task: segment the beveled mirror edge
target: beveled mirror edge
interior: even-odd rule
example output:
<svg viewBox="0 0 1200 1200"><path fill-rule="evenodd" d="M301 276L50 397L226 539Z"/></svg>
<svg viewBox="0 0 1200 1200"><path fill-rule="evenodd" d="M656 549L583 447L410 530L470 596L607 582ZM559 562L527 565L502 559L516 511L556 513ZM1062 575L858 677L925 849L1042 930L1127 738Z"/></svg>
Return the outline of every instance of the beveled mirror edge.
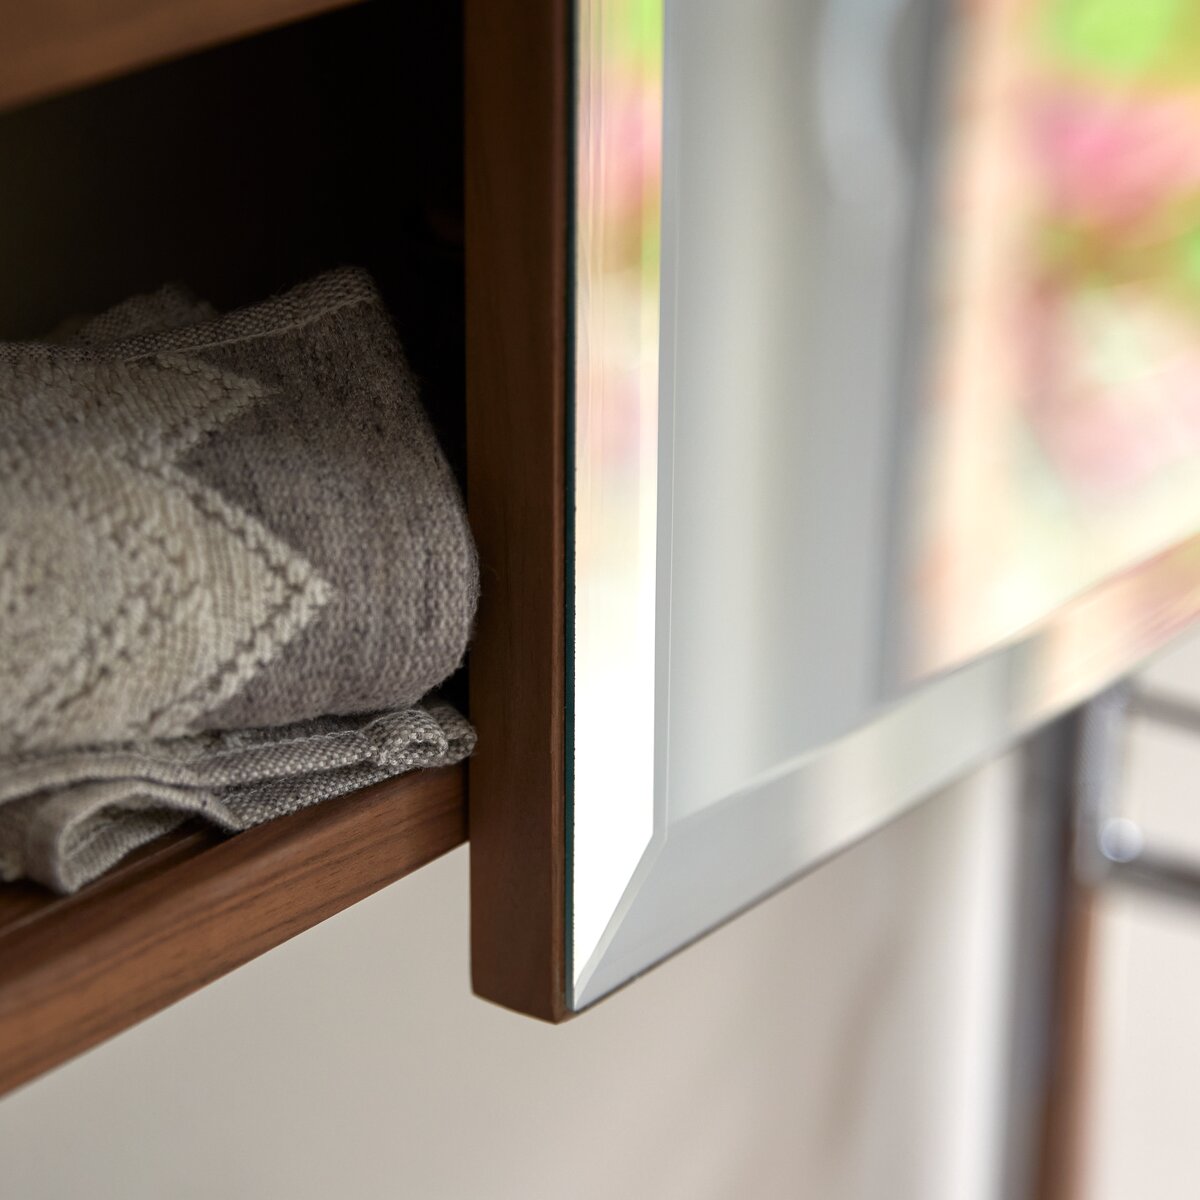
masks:
<svg viewBox="0 0 1200 1200"><path fill-rule="evenodd" d="M663 831L662 814L655 811L656 769L662 770L657 713L658 541L661 533L659 420L660 270L663 120L663 0L578 0L574 58L576 74L573 212L572 366L568 447L568 764L567 787L569 987L590 960L641 861Z"/></svg>

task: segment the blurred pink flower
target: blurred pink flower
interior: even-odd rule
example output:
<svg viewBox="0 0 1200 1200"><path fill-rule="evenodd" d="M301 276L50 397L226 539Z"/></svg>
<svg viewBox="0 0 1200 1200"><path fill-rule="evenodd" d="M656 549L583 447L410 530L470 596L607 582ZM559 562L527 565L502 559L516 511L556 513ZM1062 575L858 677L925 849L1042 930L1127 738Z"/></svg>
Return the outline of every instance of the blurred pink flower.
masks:
<svg viewBox="0 0 1200 1200"><path fill-rule="evenodd" d="M1174 197L1200 187L1200 98L1185 96L1150 96L1131 93L1109 94L1060 86L1043 89L1032 106L1033 142L1055 202L1069 214L1109 225L1122 225L1138 221Z"/></svg>
<svg viewBox="0 0 1200 1200"><path fill-rule="evenodd" d="M606 81L604 142L605 164L605 203L613 219L640 217L653 187L655 194L661 167L661 96L657 89L650 87L637 76L615 73Z"/></svg>

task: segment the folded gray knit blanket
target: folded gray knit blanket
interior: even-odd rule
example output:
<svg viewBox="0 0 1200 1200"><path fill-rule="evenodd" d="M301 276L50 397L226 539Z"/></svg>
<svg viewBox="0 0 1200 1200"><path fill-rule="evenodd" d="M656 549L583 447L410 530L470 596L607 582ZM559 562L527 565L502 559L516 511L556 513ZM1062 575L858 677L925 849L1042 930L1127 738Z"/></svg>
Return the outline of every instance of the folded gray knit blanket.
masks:
<svg viewBox="0 0 1200 1200"><path fill-rule="evenodd" d="M473 732L447 704L416 702L453 672L463 657L478 594L477 561L458 491L419 403L416 386L377 293L364 273L343 269L247 310L221 316L179 288L132 300L51 342L0 345L0 784L0 877L28 876L70 891L164 828L196 813L232 830L410 768L457 761L473 748Z"/></svg>

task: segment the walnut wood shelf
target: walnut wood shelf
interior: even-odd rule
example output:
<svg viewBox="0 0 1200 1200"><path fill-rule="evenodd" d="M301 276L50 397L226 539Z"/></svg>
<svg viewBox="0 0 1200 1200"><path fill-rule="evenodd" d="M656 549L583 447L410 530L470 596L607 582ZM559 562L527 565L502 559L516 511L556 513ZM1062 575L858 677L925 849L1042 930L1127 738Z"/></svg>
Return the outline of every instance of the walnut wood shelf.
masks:
<svg viewBox="0 0 1200 1200"><path fill-rule="evenodd" d="M565 665L567 329L569 262L568 218L571 4L566 0L479 0L466 4L465 157L468 508L484 579L470 668L471 717L480 735L480 750L471 758L472 820L471 891L472 984L477 994L515 1010L554 1022L566 1019L566 669Z"/></svg>
<svg viewBox="0 0 1200 1200"><path fill-rule="evenodd" d="M0 68L0 109L8 108L86 84L97 82L184 54L346 6L355 0L102 0L14 0L3 8L3 64Z"/></svg>
<svg viewBox="0 0 1200 1200"><path fill-rule="evenodd" d="M467 832L463 767L458 766L413 773L301 811L223 841L205 830L187 830L159 840L74 896L62 898L25 884L0 886L0 1095L132 1025L463 843Z"/></svg>

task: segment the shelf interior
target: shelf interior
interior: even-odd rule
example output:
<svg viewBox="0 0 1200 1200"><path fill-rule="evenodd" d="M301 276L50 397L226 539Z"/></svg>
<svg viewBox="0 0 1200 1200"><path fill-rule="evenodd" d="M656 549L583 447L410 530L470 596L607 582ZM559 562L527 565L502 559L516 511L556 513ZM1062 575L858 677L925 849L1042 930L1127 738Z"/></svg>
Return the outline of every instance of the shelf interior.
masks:
<svg viewBox="0 0 1200 1200"><path fill-rule="evenodd" d="M0 202L0 339L42 336L70 316L99 312L129 296L180 281L223 311L262 299L334 266L352 264L371 271L391 312L446 455L462 481L464 449L462 10L458 3L365 3L346 8L328 0L228 0L180 5L158 0L49 0L43 7L25 3L6 27L6 78L0 98L0 170L8 181ZM196 828L161 839L73 897L59 898L31 885L0 885L0 1091L9 1089L133 1023L462 842L466 835L464 772L451 768L408 775L223 840ZM21 107L14 102L325 9L332 12ZM87 69L64 43L57 67L45 39L67 29L93 29ZM462 671L439 691L465 710L466 680Z"/></svg>
<svg viewBox="0 0 1200 1200"><path fill-rule="evenodd" d="M69 316L96 313L136 293L153 291L166 282L182 282L223 311L260 300L336 265L367 267L383 291L446 452L460 471L463 445L462 18L458 4L366 3L0 115L0 171L21 186L4 189L0 206L0 339L29 338L47 333Z"/></svg>

